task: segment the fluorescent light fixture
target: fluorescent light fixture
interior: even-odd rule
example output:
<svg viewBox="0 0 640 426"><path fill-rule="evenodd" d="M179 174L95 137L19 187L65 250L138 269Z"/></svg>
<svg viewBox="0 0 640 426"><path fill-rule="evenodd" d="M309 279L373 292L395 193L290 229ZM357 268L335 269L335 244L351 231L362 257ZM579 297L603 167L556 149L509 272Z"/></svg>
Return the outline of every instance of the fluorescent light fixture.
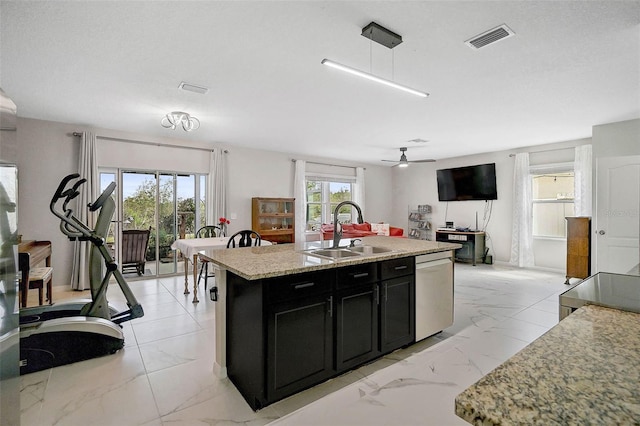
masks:
<svg viewBox="0 0 640 426"><path fill-rule="evenodd" d="M430 95L428 93L416 90L408 87L383 78L375 76L375 75L361 71L351 67L347 66L341 64L328 59L323 59L321 63L330 67L344 71L348 73L362 77L406 92L422 97L427 97Z"/></svg>

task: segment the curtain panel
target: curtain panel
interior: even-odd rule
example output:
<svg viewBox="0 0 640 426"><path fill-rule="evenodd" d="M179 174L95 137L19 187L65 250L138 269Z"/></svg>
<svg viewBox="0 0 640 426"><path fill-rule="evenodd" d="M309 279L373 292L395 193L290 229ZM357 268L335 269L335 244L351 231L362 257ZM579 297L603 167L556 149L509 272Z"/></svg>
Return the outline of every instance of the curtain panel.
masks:
<svg viewBox="0 0 640 426"><path fill-rule="evenodd" d="M221 148L214 148L210 154L210 169L207 180L207 203L206 207L207 215L207 221L206 225L217 225L219 217L226 217L227 193L226 152Z"/></svg>
<svg viewBox="0 0 640 426"><path fill-rule="evenodd" d="M574 202L575 216L592 216L592 145L584 145L575 147L574 174Z"/></svg>
<svg viewBox="0 0 640 426"><path fill-rule="evenodd" d="M364 167L356 167L356 181L354 187L354 196L353 201L360 206L362 211L365 212L365 188Z"/></svg>
<svg viewBox="0 0 640 426"><path fill-rule="evenodd" d="M80 194L77 199L75 215L82 223L86 224L89 228L93 229L96 221L96 213L88 210L87 205L92 202L98 197L100 184L98 174L98 165L96 149L96 135L90 132L82 132L80 151L78 162L78 172L81 178L86 179L86 182L79 188ZM74 243L74 250L71 277L71 289L81 291L90 288L90 266L89 261L90 257L91 243L87 241L82 241L76 240Z"/></svg>
<svg viewBox="0 0 640 426"><path fill-rule="evenodd" d="M529 267L534 266L533 244L532 203L532 186L529 165L529 153L520 153L515 155L514 181L512 235L511 253L509 262L520 267Z"/></svg>
<svg viewBox="0 0 640 426"><path fill-rule="evenodd" d="M295 242L304 242L306 239L305 235L306 227L306 161L302 160L295 160L294 184L295 212Z"/></svg>

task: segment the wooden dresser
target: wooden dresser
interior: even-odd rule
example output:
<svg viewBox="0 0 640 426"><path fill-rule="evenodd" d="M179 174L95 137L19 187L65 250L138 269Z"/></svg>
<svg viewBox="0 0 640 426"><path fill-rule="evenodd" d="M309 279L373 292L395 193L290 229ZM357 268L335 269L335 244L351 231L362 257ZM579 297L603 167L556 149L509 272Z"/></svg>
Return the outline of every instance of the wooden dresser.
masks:
<svg viewBox="0 0 640 426"><path fill-rule="evenodd" d="M565 284L569 284L569 278L579 278L583 279L590 276L591 266L591 217L566 217L567 223L567 250L566 273L566 279Z"/></svg>

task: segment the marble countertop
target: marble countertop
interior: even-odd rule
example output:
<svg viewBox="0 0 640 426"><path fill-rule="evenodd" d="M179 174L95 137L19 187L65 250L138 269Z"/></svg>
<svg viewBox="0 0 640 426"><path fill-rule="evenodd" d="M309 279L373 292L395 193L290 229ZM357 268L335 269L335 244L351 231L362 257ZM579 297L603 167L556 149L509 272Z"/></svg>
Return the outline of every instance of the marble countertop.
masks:
<svg viewBox="0 0 640 426"><path fill-rule="evenodd" d="M640 314L593 305L587 305L577 310L535 341L457 396L455 404L456 414L470 423L486 425L535 424L555 425L576 424L637 424L640 414Z"/></svg>
<svg viewBox="0 0 640 426"><path fill-rule="evenodd" d="M362 255L338 260L332 260L304 254L304 250L326 247L330 245L332 241L321 241L308 243L285 244L270 246L201 251L200 253L217 265L246 279L251 280L333 268L396 258L453 250L461 247L459 244L402 238L377 236L359 238L362 244L390 249L391 251L384 253Z"/></svg>

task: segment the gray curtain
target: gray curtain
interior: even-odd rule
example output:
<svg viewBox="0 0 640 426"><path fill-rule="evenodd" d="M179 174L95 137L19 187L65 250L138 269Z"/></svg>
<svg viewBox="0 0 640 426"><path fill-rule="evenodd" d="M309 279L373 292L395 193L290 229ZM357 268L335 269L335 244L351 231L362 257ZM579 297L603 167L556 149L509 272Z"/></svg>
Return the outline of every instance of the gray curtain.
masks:
<svg viewBox="0 0 640 426"><path fill-rule="evenodd" d="M96 146L96 138L94 134L90 132L83 132L81 139L80 153L78 164L78 172L81 178L88 180L79 188L80 194L77 199L77 203L74 211L76 217L90 228L94 229L96 218L96 214L88 210L87 205L95 200L99 193L99 189L100 185L98 173ZM71 288L75 290L84 290L90 288L89 273L89 256L91 247L91 243L86 241L76 241L74 245L74 251L71 278Z"/></svg>

